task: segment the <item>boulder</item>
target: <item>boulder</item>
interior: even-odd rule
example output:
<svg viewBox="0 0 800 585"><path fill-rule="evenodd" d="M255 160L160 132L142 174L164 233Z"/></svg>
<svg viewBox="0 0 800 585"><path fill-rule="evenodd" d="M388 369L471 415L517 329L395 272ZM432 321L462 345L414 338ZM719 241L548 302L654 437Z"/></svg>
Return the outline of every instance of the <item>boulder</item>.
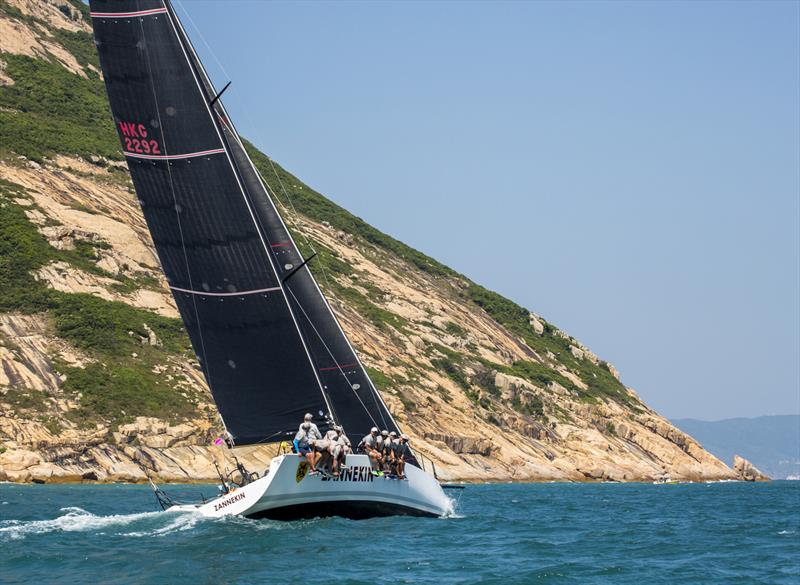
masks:
<svg viewBox="0 0 800 585"><path fill-rule="evenodd" d="M544 326L543 324L535 313L529 313L529 322L534 331L538 335L542 335L544 331Z"/></svg>
<svg viewBox="0 0 800 585"><path fill-rule="evenodd" d="M769 481L770 478L757 469L753 464L744 458L736 454L733 461L733 469L740 480L747 481Z"/></svg>
<svg viewBox="0 0 800 585"><path fill-rule="evenodd" d="M147 339L143 340L143 344L146 341L150 346L157 347L161 347L161 342L156 335L156 333L144 322L143 327L147 335Z"/></svg>
<svg viewBox="0 0 800 585"><path fill-rule="evenodd" d="M573 356L574 357L579 360L583 360L585 356L584 351L574 345L570 345L569 350L570 348L570 352Z"/></svg>

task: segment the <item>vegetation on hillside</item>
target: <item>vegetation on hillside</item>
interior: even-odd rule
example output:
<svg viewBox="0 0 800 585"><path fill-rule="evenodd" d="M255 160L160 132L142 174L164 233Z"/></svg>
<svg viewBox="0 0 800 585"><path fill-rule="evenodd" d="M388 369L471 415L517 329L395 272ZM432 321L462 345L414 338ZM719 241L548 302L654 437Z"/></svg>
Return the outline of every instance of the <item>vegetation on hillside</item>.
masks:
<svg viewBox="0 0 800 585"><path fill-rule="evenodd" d="M23 187L0 180L0 312L43 313L48 315L56 335L91 356L94 361L83 368L57 362L60 373L67 375L62 389L68 394L79 398L79 408L68 415L85 426L99 422L117 424L138 415L157 416L166 420L180 420L192 414L200 397L196 391L181 388L153 370L170 363L170 356L189 353L189 342L180 320L168 318L118 302L107 301L89 294L68 294L51 289L34 277L36 271L50 262L64 261L80 269L91 268L92 262L78 251L55 250L24 214L33 206L17 203L27 197ZM41 403L6 392L0 399L17 407ZM153 346L143 342L148 339L149 330L155 333L161 345Z"/></svg>
<svg viewBox="0 0 800 585"><path fill-rule="evenodd" d="M478 305L509 331L521 337L529 347L542 357L552 353L558 361L579 376L589 389L580 389L550 368L531 362L518 362L526 365L515 374L534 382L557 381L565 387L572 389L586 401L591 402L601 398L611 399L632 405L637 402L628 392L622 383L613 376L604 362L596 364L587 359L576 359L570 351L570 346L576 344L575 340L562 334L549 323L542 319L544 330L542 334L537 334L530 323L530 311L492 291L471 282L466 293L472 302ZM552 373L542 373L547 369Z"/></svg>
<svg viewBox="0 0 800 585"><path fill-rule="evenodd" d="M7 62L6 73L16 82L12 85L0 87L0 147L40 162L46 156L61 153L78 155L88 159L95 156L117 159L121 158L119 145L102 82L97 77L85 79L70 72L56 62L49 62L20 55L4 54L2 59Z"/></svg>
<svg viewBox="0 0 800 585"><path fill-rule="evenodd" d="M190 351L188 340L179 321L88 295L57 293L34 278L33 273L50 262L63 261L82 270L116 279L115 291L129 292L142 284L118 275L105 274L95 263L101 242L77 241L74 250L55 250L25 215L26 207L15 200L27 198L23 188L3 182L0 186L0 312L47 313L55 334L97 359L82 369L61 362L58 369L67 375L63 390L80 398L76 415L89 422L104 421L116 424L135 415L150 415L175 420L191 415L198 397L167 383L154 367L169 362L170 356ZM355 237L357 245L404 262L439 282L454 296L478 306L504 328L525 342L540 358L505 364L489 363L479 357L476 348L467 344L459 352L434 343L431 347L430 367L415 362L416 376L432 368L448 378L493 422L495 403L500 397L490 372L497 371L520 377L544 389L556 382L586 402L608 399L634 406L638 403L603 364L575 358L569 350L574 342L545 321L542 335L531 328L529 310L475 283L446 266L373 227L301 182L246 141L245 147L280 203L315 221L324 222ZM99 155L116 160L122 157L102 81L91 69L99 67L90 34L51 28L55 40L72 53L84 68L86 79L67 71L55 58L45 60L4 53L5 69L15 84L0 87L0 157L23 156L40 162L56 154L74 154L90 160ZM312 247L318 254L310 265L313 272L330 276L321 283L328 293L390 336L410 332L410 322L384 307L384 292L360 278L354 268L323 244L293 234L305 257L310 257ZM376 370L369 370L377 387L395 390L409 412L418 406L401 391L410 380L389 377ZM515 397L509 406L525 416L541 417L546 409L538 396ZM23 15L1 0L0 12L31 24L47 24ZM470 333L457 323L447 321L442 330L464 341ZM555 369L562 363L588 386L583 389ZM67 0L62 12L72 14L71 7L86 15L87 7L79 0ZM141 344L150 329L163 343L159 348ZM435 392L449 401L451 393L442 387Z"/></svg>

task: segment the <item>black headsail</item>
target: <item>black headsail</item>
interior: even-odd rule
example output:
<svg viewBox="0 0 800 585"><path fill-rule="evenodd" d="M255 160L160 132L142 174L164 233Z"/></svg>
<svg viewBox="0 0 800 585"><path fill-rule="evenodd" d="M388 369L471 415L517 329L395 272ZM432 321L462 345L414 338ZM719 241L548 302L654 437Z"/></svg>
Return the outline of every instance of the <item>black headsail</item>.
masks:
<svg viewBox="0 0 800 585"><path fill-rule="evenodd" d="M245 150L170 3L165 0L91 0L91 9L97 46L115 121L139 198L166 276L228 431L237 445L274 440L288 436L306 411L330 413L353 436L367 432L372 425L397 431L396 425L327 304L277 210L266 188Z"/></svg>

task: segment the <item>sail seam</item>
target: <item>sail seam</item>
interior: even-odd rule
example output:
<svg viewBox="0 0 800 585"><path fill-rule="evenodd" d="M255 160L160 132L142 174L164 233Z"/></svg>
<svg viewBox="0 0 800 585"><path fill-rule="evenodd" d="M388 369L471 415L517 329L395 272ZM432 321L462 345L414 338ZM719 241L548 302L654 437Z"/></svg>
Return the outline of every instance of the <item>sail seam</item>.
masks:
<svg viewBox="0 0 800 585"><path fill-rule="evenodd" d="M153 9L130 12L121 12L117 13L113 12L90 12L91 17L96 18L123 18L154 15L157 14L162 14L167 12L167 8L159 8Z"/></svg>
<svg viewBox="0 0 800 585"><path fill-rule="evenodd" d="M173 160L193 158L215 154L221 154L225 152L223 148L211 149L209 150L183 154L171 155L151 155L126 151L122 151L126 156L150 160Z"/></svg>
<svg viewBox="0 0 800 585"><path fill-rule="evenodd" d="M246 192L237 174L235 165L227 148L224 148L225 154L237 183L247 208L266 253L268 262L274 273L277 281L281 281L273 264L270 254L270 250L254 214ZM291 306L285 290L280 286L289 314L295 326L299 338L309 361L313 373L329 413L333 414L332 406L329 401L318 373ZM177 29L177 25L183 28L177 16L168 11L167 13L168 19L175 33L193 78L201 96L205 95L188 55L183 40ZM204 104L217 134L224 147L225 141L214 121L214 114L204 98ZM189 48L196 54L184 31ZM234 137L238 139L238 135L233 132ZM202 63L197 59L202 68Z"/></svg>
<svg viewBox="0 0 800 585"><path fill-rule="evenodd" d="M171 290L202 296L232 297L237 296L243 296L267 292L280 291L281 287L273 287L251 290L246 291L228 292L223 293L203 291L181 288L173 286L169 286Z"/></svg>

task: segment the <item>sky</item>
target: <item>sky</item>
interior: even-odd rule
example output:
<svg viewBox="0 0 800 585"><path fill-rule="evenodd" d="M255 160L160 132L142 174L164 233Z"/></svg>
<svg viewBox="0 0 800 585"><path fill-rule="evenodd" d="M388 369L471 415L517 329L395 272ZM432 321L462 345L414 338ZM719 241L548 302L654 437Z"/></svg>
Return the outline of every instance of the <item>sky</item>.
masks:
<svg viewBox="0 0 800 585"><path fill-rule="evenodd" d="M302 180L376 227L545 317L618 367L624 382L664 416L708 419L800 412L800 2L565 2L438 2L257 2L176 0L177 10L218 88L233 80L223 99L241 133Z"/></svg>

